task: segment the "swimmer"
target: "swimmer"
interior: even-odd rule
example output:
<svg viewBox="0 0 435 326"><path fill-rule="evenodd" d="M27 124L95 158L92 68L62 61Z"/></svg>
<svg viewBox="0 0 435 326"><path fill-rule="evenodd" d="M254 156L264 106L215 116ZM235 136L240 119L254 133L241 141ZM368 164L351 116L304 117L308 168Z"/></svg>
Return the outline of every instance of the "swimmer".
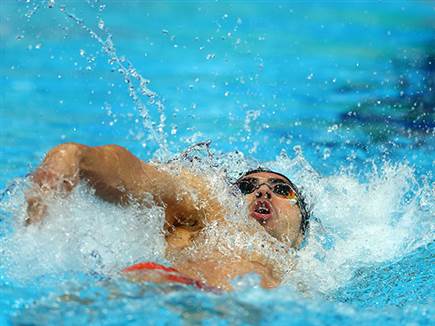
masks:
<svg viewBox="0 0 435 326"><path fill-rule="evenodd" d="M150 194L154 203L164 208L165 214L164 228L166 243L166 259L171 262L172 267L165 267L151 263L140 265L160 272L169 270L181 274L176 277L196 280L211 287L226 290L231 290L231 280L238 276L254 272L261 276L261 285L267 288L276 287L281 283L283 274L277 269L273 260L259 252L235 252L231 255L225 254L208 244L204 231L210 225L215 225L225 228L228 232L252 234L263 232L270 243L279 243L290 248L298 248L303 240L309 223L309 217L303 198L294 184L285 176L276 172L263 169L248 171L236 181L235 185L239 189L238 195L244 196L248 209L248 217L258 222L234 227L225 218L227 210L215 196L204 178L184 169L172 174L164 167L143 162L126 149L116 145L97 146L93 147L74 143L66 143L55 147L47 154L43 162L30 176L32 187L26 192L27 208L26 225L38 223L47 215L48 208L45 199L54 196L66 196L79 182L84 181L95 190L95 195L106 201L124 206L134 202L145 205L150 205L149 200ZM150 280L146 273L133 266L124 270L136 279ZM155 275L150 279L157 281L166 279Z"/></svg>

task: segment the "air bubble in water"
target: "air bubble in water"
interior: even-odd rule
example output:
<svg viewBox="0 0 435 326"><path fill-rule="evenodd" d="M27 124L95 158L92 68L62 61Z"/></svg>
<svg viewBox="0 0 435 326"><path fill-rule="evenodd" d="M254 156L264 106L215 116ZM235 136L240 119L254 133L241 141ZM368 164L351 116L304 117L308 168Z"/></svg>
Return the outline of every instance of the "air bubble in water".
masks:
<svg viewBox="0 0 435 326"><path fill-rule="evenodd" d="M80 56L82 56L82 58L85 54L86 53L84 49L80 49Z"/></svg>
<svg viewBox="0 0 435 326"><path fill-rule="evenodd" d="M55 0L48 0L47 2L48 8L53 8L55 5Z"/></svg>
<svg viewBox="0 0 435 326"><path fill-rule="evenodd" d="M177 132L177 127L175 126L173 126L171 130L171 135L175 135Z"/></svg>

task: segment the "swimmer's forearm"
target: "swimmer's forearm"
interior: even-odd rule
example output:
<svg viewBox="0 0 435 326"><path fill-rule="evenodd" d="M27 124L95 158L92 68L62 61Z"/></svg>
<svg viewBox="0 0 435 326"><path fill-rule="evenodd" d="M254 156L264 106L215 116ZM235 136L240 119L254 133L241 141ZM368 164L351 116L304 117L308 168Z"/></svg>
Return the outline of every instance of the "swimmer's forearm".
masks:
<svg viewBox="0 0 435 326"><path fill-rule="evenodd" d="M156 204L164 207L165 211L167 229L179 226L187 227L193 230L202 228L207 221L223 218L224 212L218 200L213 197L204 179L185 170L179 170L175 173L169 173L158 167L144 163L124 148L116 145L87 148L83 152L80 164L80 176L96 189L96 194L107 201L125 204L133 200L146 203L146 199L151 195L153 200Z"/></svg>
<svg viewBox="0 0 435 326"><path fill-rule="evenodd" d="M28 216L26 222L31 223L41 220L46 213L46 206L43 201L48 195L59 194L64 195L69 193L80 181L84 180L94 187L98 196L110 202L125 203L130 199L138 199L143 192L139 191L141 187L136 180L143 180L143 163L127 150L119 146L111 145L92 147L74 143L66 143L55 147L47 154L43 162L31 175L32 187L26 194L28 206L27 210Z"/></svg>
<svg viewBox="0 0 435 326"><path fill-rule="evenodd" d="M178 175L172 175L142 161L122 147L115 145L98 146L94 147L73 143L67 143L55 147L49 152L41 165L30 177L34 187L26 194L28 205L28 214L27 223L36 222L43 218L46 213L44 198L54 193L67 194L82 180L90 184L95 190L96 195L107 201L115 203L126 204L133 200L141 202L151 194L156 203L165 207L168 226L185 225L200 228L205 220L212 220L223 216L223 211L218 201L211 198L207 186L201 177L195 176L185 171L181 171Z"/></svg>

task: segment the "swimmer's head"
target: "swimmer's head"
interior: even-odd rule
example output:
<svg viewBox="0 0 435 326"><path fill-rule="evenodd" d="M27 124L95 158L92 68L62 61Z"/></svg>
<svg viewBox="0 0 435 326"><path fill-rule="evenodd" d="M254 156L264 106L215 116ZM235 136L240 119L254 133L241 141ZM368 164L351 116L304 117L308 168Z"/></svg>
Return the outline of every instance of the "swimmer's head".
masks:
<svg viewBox="0 0 435 326"><path fill-rule="evenodd" d="M267 232L279 240L290 244L294 247L299 247L309 226L309 212L303 196L296 186L285 176L276 172L262 168L258 168L247 172L240 177L235 183L247 200L249 215L265 227Z"/></svg>

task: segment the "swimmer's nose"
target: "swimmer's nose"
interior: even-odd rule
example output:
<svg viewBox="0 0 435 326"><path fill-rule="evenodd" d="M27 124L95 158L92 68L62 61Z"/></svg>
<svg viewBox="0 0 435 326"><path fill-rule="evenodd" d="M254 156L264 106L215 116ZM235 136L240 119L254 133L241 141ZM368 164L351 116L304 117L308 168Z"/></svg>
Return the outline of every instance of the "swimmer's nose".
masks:
<svg viewBox="0 0 435 326"><path fill-rule="evenodd" d="M256 192L255 196L257 197L255 198L260 198L264 197L266 199L270 199L271 197L270 189L265 185L262 185Z"/></svg>

